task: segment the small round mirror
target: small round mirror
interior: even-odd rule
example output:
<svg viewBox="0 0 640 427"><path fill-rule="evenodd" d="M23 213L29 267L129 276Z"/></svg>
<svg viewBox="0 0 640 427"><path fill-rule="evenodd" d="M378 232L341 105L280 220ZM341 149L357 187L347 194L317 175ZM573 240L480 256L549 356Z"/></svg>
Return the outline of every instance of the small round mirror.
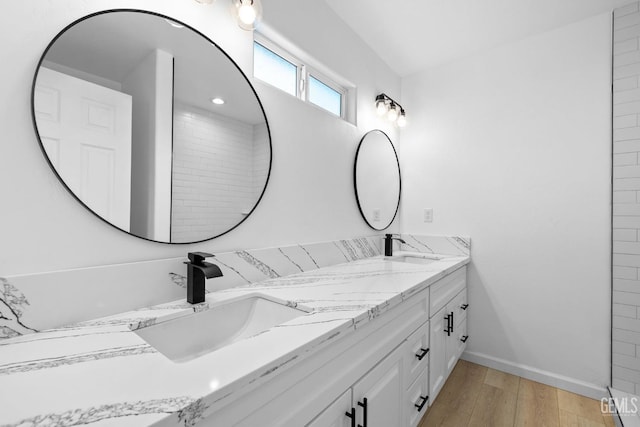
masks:
<svg viewBox="0 0 640 427"><path fill-rule="evenodd" d="M382 130L372 130L363 136L357 150L354 169L354 182L356 197L361 214L369 226L378 231L386 229L393 221L399 208L401 189L400 167L396 151L390 138Z"/></svg>
<svg viewBox="0 0 640 427"><path fill-rule="evenodd" d="M33 86L32 110L34 122L43 152L57 176L78 201L106 222L134 236L163 243L192 243L217 237L235 228L251 214L261 199L268 181L271 164L271 138L263 107L247 77L227 54L208 38L182 22L154 13L129 9L103 11L80 19L61 31L47 47L38 65Z"/></svg>

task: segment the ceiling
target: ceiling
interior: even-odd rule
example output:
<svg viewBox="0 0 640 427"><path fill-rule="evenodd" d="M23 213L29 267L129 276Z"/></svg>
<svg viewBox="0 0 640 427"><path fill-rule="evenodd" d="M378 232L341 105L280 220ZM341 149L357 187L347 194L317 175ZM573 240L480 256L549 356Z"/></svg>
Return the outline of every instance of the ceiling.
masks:
<svg viewBox="0 0 640 427"><path fill-rule="evenodd" d="M477 52L548 31L603 13L609 12L615 8L632 2L629 0L404 0L400 1L378 0L324 0L398 75L405 76L467 56Z"/></svg>

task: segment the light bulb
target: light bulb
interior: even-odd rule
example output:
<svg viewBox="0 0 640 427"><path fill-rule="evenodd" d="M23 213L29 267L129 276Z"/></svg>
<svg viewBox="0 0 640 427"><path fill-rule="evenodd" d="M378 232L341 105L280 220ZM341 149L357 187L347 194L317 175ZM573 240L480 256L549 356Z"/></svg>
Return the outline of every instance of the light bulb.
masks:
<svg viewBox="0 0 640 427"><path fill-rule="evenodd" d="M261 19L262 13L262 7L261 0L234 0L231 2L232 14L236 19L239 26L243 29L249 31L253 30L257 26Z"/></svg>
<svg viewBox="0 0 640 427"><path fill-rule="evenodd" d="M376 107L376 111L379 116L384 116L387 112L387 107L385 99L383 95L381 94L376 97L375 105Z"/></svg>
<svg viewBox="0 0 640 427"><path fill-rule="evenodd" d="M387 117L389 121L395 122L398 117L399 113L398 109L396 105L392 103L387 114Z"/></svg>
<svg viewBox="0 0 640 427"><path fill-rule="evenodd" d="M216 98L212 98L211 101L214 104L219 105L223 105L225 103L224 99L223 99L219 97L214 97Z"/></svg>
<svg viewBox="0 0 640 427"><path fill-rule="evenodd" d="M401 110L400 116L398 118L396 124L397 122L398 127L405 127L407 123L406 116L404 110Z"/></svg>
<svg viewBox="0 0 640 427"><path fill-rule="evenodd" d="M238 9L238 17L242 23L248 26L253 25L256 19L257 15L252 3L246 0L241 1L241 5Z"/></svg>

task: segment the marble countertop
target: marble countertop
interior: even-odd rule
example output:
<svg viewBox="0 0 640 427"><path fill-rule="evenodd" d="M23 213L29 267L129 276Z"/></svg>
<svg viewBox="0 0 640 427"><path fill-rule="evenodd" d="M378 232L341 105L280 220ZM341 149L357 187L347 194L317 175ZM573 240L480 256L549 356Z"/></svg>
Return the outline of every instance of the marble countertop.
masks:
<svg viewBox="0 0 640 427"><path fill-rule="evenodd" d="M250 388L258 386L303 360L311 353L327 346L469 262L469 257L442 255L440 259L424 265L388 260L380 256L318 269L207 294L205 302L194 306L183 300L1 341L0 348L0 426L65 426L90 424L94 426L194 425L209 408L225 404ZM310 312L288 322L194 359L180 363L172 361L145 342L133 331L172 317L184 316L250 293L258 293L287 302L291 306L299 306Z"/></svg>

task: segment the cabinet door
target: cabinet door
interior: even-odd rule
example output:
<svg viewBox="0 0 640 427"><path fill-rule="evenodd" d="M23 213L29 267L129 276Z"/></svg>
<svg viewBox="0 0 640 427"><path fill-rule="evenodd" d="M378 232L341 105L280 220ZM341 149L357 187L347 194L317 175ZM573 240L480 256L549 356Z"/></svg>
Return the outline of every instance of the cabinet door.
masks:
<svg viewBox="0 0 640 427"><path fill-rule="evenodd" d="M459 341L458 337L459 333L456 327L457 320L455 316L457 311L457 307L454 300L446 306L444 316L451 316L452 330L449 334L445 333L446 345L445 344L446 352L446 377L453 369L458 359L458 347ZM445 322L445 330L446 328L446 320Z"/></svg>
<svg viewBox="0 0 640 427"><path fill-rule="evenodd" d="M447 328L447 320L445 319L446 311L446 307L444 307L433 316L430 321L430 358L429 362L430 400L430 404L434 401L445 381L447 373L447 359L446 354L447 334L445 331Z"/></svg>
<svg viewBox="0 0 640 427"><path fill-rule="evenodd" d="M458 359L458 350L460 342L459 339L458 332L454 326L454 331L450 335L446 337L446 374L447 378L455 366Z"/></svg>
<svg viewBox="0 0 640 427"><path fill-rule="evenodd" d="M351 419L345 414L351 411L352 405L352 397L351 388L344 393L311 422L306 427L352 427Z"/></svg>
<svg viewBox="0 0 640 427"><path fill-rule="evenodd" d="M380 427L399 426L403 425L403 413L405 394L405 387L403 379L403 370L405 345L403 344L391 353L353 386L353 407L356 408L357 424L368 427ZM364 419L366 414L366 423Z"/></svg>

